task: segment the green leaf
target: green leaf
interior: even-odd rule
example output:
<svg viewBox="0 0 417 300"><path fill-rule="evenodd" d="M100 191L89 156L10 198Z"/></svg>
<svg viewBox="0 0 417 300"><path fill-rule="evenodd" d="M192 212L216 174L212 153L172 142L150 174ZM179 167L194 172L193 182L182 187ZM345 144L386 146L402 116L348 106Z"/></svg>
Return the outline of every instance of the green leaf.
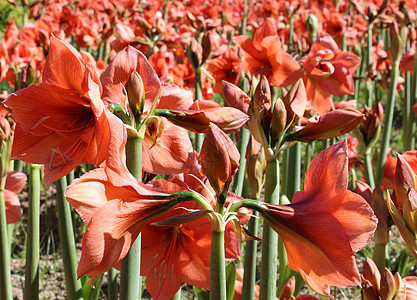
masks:
<svg viewBox="0 0 417 300"><path fill-rule="evenodd" d="M205 289L194 286L193 285L193 289L194 293L198 300L210 300L210 295L209 291L205 290Z"/></svg>

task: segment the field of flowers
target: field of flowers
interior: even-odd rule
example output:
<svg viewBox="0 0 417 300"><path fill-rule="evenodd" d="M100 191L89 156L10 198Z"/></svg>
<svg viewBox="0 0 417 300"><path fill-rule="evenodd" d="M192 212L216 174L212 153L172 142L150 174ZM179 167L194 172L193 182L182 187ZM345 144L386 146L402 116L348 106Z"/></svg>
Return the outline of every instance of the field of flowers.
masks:
<svg viewBox="0 0 417 300"><path fill-rule="evenodd" d="M413 0L211 0L207 1L133 0L0 0L0 300L25 299L120 299L303 300L320 299L417 300L417 149L417 2Z"/></svg>

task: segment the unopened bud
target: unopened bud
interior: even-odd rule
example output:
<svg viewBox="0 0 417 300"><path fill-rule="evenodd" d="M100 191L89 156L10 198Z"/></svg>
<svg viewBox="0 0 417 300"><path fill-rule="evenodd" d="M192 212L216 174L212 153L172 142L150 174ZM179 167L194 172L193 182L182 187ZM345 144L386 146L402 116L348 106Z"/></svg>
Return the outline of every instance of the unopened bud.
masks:
<svg viewBox="0 0 417 300"><path fill-rule="evenodd" d="M317 35L318 29L319 24L317 16L315 14L311 14L307 17L306 22L307 28L309 32L310 38L310 42L312 43L317 39Z"/></svg>
<svg viewBox="0 0 417 300"><path fill-rule="evenodd" d="M295 277L293 276L287 280L282 288L282 289L279 295L279 300L289 300L293 299L293 295L295 291L295 283L296 285Z"/></svg>
<svg viewBox="0 0 417 300"><path fill-rule="evenodd" d="M212 123L209 127L201 149L199 160L202 167L202 171L209 181L216 193L218 195L227 193L230 184L239 166L240 154L233 142L225 133L214 124Z"/></svg>
<svg viewBox="0 0 417 300"><path fill-rule="evenodd" d="M127 93L128 100L130 107L135 114L138 113L142 113L145 101L144 92L144 86L143 82L139 74L136 70L132 72L126 85Z"/></svg>
<svg viewBox="0 0 417 300"><path fill-rule="evenodd" d="M391 43L391 50L390 48L391 57L393 61L393 63L399 63L401 59L403 50L406 42L407 37L407 33L408 31L406 27L401 27L401 29L399 29L398 24L394 22L392 26L390 27Z"/></svg>
<svg viewBox="0 0 417 300"><path fill-rule="evenodd" d="M287 118L287 112L284 104L282 100L278 99L275 104L272 111L271 125L270 130L271 146L274 147L276 142L277 142L284 131L286 126Z"/></svg>

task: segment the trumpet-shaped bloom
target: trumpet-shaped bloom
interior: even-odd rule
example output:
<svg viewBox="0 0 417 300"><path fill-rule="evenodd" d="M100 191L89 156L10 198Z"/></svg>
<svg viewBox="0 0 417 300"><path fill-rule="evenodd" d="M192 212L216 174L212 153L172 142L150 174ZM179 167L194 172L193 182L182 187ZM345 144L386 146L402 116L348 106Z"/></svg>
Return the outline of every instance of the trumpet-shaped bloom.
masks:
<svg viewBox="0 0 417 300"><path fill-rule="evenodd" d="M25 185L27 178L25 174L21 172L14 171L10 171L7 176L5 184L4 193L4 199L5 203L6 215L7 224L11 224L20 221L21 217L21 208L19 200L17 196L22 190Z"/></svg>
<svg viewBox="0 0 417 300"><path fill-rule="evenodd" d="M73 182L66 191L66 198L80 215L87 227L82 244L82 253L77 272L77 276L92 276L90 284L93 284L95 279L106 271L113 267L119 267L120 262L126 255L142 229L151 219L160 214L167 211L176 204L176 200L168 194L143 184L138 181L132 180L130 185L117 186L118 182L112 182L104 167L89 172Z"/></svg>
<svg viewBox="0 0 417 300"><path fill-rule="evenodd" d="M102 74L100 78L103 85L103 101L107 104L115 103L121 105L127 112L128 108L128 99L125 90L132 72L136 71L143 85L144 101L143 113L146 115L155 100L157 104L155 108L161 108L168 109L172 108L179 109L188 109L193 103L192 93L179 88L173 85L169 85L162 87L161 83L156 73L144 55L139 51L132 47L128 46L115 57L106 70ZM163 128L148 127L143 143L143 171L155 174L167 174L180 173L186 170L190 165L193 158L193 152L191 143L186 130L163 121ZM154 130L160 130L163 132L155 137Z"/></svg>
<svg viewBox="0 0 417 300"><path fill-rule="evenodd" d="M266 19L259 28L255 32L253 41L247 36L237 36L232 40L243 50L244 60L245 58L243 68L250 71L252 75L265 75L272 86L277 86L284 87L294 83L303 76L303 71L297 61L290 55L283 50L281 46L280 38L277 34L277 30L275 26L270 20Z"/></svg>
<svg viewBox="0 0 417 300"><path fill-rule="evenodd" d="M49 184L67 174L79 164L88 162L97 166L104 161L110 137L110 120L118 120L106 108L100 97L101 86L96 72L93 67L83 61L80 55L72 46L52 37L48 58L43 75L43 81L40 85L29 87L12 94L5 103L13 109L12 117L16 123L15 137L13 142L12 157L28 162L45 165L45 184Z"/></svg>
<svg viewBox="0 0 417 300"><path fill-rule="evenodd" d="M169 299L177 292L183 282L206 289L210 289L210 255L212 228L212 222L203 217L206 213L197 202L185 202L177 205L168 212L156 218L144 227L142 233L142 239L141 274L146 276L146 287L154 299ZM172 175L168 180L157 180L150 183L154 187L163 188L172 192L188 189L204 192L203 187L196 179L185 174ZM225 232L225 254L227 260L240 259L240 250L238 238L229 223ZM236 195L229 193L226 200L227 204L236 199ZM249 218L241 218L241 224L247 222ZM240 212L249 213L248 209Z"/></svg>
<svg viewBox="0 0 417 300"><path fill-rule="evenodd" d="M354 254L368 243L376 228L377 219L368 203L359 195L347 190L348 178L348 165L346 141L336 144L323 151L314 158L306 174L304 191L295 193L292 204L286 206L267 204L263 215L268 224L280 235L287 250L289 268L299 271L308 285L320 294L331 297L328 285L343 287L355 285L360 285L360 276L356 264Z"/></svg>
<svg viewBox="0 0 417 300"><path fill-rule="evenodd" d="M356 55L352 53L340 50L336 43L330 35L323 35L316 40L313 44L308 55L302 58L301 62L306 72L306 77L305 81L307 94L308 98L316 111L320 114L327 112L335 108L330 95L337 95L354 94L354 89L353 74L360 64L360 58Z"/></svg>

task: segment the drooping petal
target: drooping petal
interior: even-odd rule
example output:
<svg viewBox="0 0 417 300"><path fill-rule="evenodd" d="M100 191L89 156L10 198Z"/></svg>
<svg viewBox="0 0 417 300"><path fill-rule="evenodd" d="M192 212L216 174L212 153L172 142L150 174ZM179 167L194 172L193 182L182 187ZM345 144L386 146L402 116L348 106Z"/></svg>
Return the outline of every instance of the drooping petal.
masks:
<svg viewBox="0 0 417 300"><path fill-rule="evenodd" d="M142 199L139 201L126 201L119 199L116 199L105 202L95 213L89 223L83 239L82 248L82 253L77 272L78 276L91 276L90 285L92 285L97 277L112 267L117 265L126 255L144 226L154 217L170 209L173 205L165 199L161 200L156 200Z"/></svg>

